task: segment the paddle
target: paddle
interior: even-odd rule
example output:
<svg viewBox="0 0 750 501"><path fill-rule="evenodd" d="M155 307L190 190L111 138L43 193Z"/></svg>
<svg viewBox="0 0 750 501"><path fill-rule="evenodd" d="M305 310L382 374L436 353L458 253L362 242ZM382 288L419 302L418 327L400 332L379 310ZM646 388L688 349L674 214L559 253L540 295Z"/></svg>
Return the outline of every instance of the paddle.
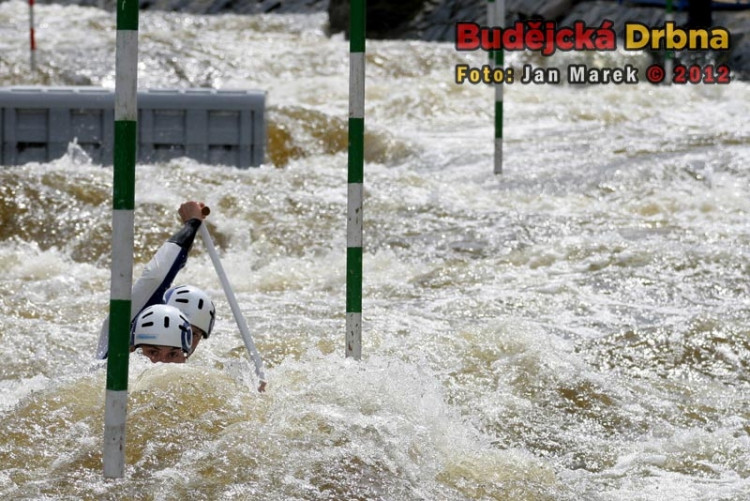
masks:
<svg viewBox="0 0 750 501"><path fill-rule="evenodd" d="M236 322L238 326L248 353L255 365L255 371L260 383L258 389L259 392L264 392L267 382L264 373L263 364L257 351L253 341L245 319L240 310L238 303L219 258L208 230L204 221L199 230L205 246L208 252L223 288L226 297L229 303ZM210 208L204 205L202 212L204 216L210 215Z"/></svg>

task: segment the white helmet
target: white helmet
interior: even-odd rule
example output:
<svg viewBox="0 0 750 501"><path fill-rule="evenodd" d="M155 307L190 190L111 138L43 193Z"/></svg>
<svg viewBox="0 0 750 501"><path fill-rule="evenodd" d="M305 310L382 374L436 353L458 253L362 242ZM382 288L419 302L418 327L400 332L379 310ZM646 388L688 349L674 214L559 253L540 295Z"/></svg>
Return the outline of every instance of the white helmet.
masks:
<svg viewBox="0 0 750 501"><path fill-rule="evenodd" d="M192 331L189 320L176 308L172 306L157 304L148 307L142 310L133 323L131 331L131 344L136 347L145 344L151 345L170 346L180 348L186 353L190 353L192 345Z"/></svg>
<svg viewBox="0 0 750 501"><path fill-rule="evenodd" d="M188 285L184 285L171 288L164 294L164 302L168 305L176 307L187 317L191 324L201 329L204 333L204 338L208 338L212 331L215 319L215 307L213 303L206 293L196 287Z"/></svg>

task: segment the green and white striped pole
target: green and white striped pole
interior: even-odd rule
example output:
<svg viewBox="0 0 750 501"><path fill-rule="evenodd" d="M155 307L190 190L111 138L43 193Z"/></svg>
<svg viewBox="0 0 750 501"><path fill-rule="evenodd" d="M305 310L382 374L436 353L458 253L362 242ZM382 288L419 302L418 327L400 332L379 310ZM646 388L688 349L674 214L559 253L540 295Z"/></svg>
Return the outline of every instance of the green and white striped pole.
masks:
<svg viewBox="0 0 750 501"><path fill-rule="evenodd" d="M486 23L488 27L492 27L494 22L495 16L495 9L496 5L495 0L487 0L487 6ZM494 53L493 49L488 51L489 66L494 68Z"/></svg>
<svg viewBox="0 0 750 501"><path fill-rule="evenodd" d="M667 49L665 55L665 76L664 83L667 85L671 84L673 76L674 60L675 52L672 50ZM665 22L674 22L673 0L666 0Z"/></svg>
<svg viewBox="0 0 750 501"><path fill-rule="evenodd" d="M503 169L503 83L494 83L495 91L494 158L494 174L501 174ZM489 27L504 27L505 15L505 0L488 0L487 19ZM490 65L496 68L502 68L504 64L504 52L501 48L500 50L490 51Z"/></svg>
<svg viewBox="0 0 750 501"><path fill-rule="evenodd" d="M129 360L129 345L131 314L131 300L134 240L134 206L137 135L137 72L138 50L138 1L117 0L115 119L113 194L111 283L109 337L105 409L105 425L103 451L103 464L104 476L108 478L120 478L124 476L125 458L125 426L127 411L127 395Z"/></svg>
<svg viewBox="0 0 750 501"><path fill-rule="evenodd" d="M366 29L365 18L366 0L350 0L350 67L349 90L348 153L348 197L347 242L346 329L346 357L353 357L356 361L361 358L362 292L363 190L364 158L365 49L365 35Z"/></svg>

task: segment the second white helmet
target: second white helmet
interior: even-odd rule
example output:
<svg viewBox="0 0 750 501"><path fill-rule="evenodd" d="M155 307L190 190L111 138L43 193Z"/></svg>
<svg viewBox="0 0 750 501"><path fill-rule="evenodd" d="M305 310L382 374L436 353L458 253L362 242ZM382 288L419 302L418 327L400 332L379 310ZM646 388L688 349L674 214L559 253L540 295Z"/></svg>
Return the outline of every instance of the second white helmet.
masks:
<svg viewBox="0 0 750 501"><path fill-rule="evenodd" d="M164 294L164 302L168 305L176 307L187 317L191 324L201 329L204 333L204 338L208 338L212 331L215 319L215 306L207 294L197 287L187 285L172 287Z"/></svg>

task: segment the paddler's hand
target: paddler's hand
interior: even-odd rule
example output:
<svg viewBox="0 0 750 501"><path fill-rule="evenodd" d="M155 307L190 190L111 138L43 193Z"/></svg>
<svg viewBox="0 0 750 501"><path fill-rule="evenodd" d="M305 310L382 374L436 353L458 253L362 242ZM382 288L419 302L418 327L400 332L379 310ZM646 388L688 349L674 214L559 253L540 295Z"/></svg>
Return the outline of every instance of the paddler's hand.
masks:
<svg viewBox="0 0 750 501"><path fill-rule="evenodd" d="M189 201L182 204L178 210L179 215L182 219L183 223L191 219L198 219L202 221L206 218L205 214L203 210L205 206L204 202Z"/></svg>

